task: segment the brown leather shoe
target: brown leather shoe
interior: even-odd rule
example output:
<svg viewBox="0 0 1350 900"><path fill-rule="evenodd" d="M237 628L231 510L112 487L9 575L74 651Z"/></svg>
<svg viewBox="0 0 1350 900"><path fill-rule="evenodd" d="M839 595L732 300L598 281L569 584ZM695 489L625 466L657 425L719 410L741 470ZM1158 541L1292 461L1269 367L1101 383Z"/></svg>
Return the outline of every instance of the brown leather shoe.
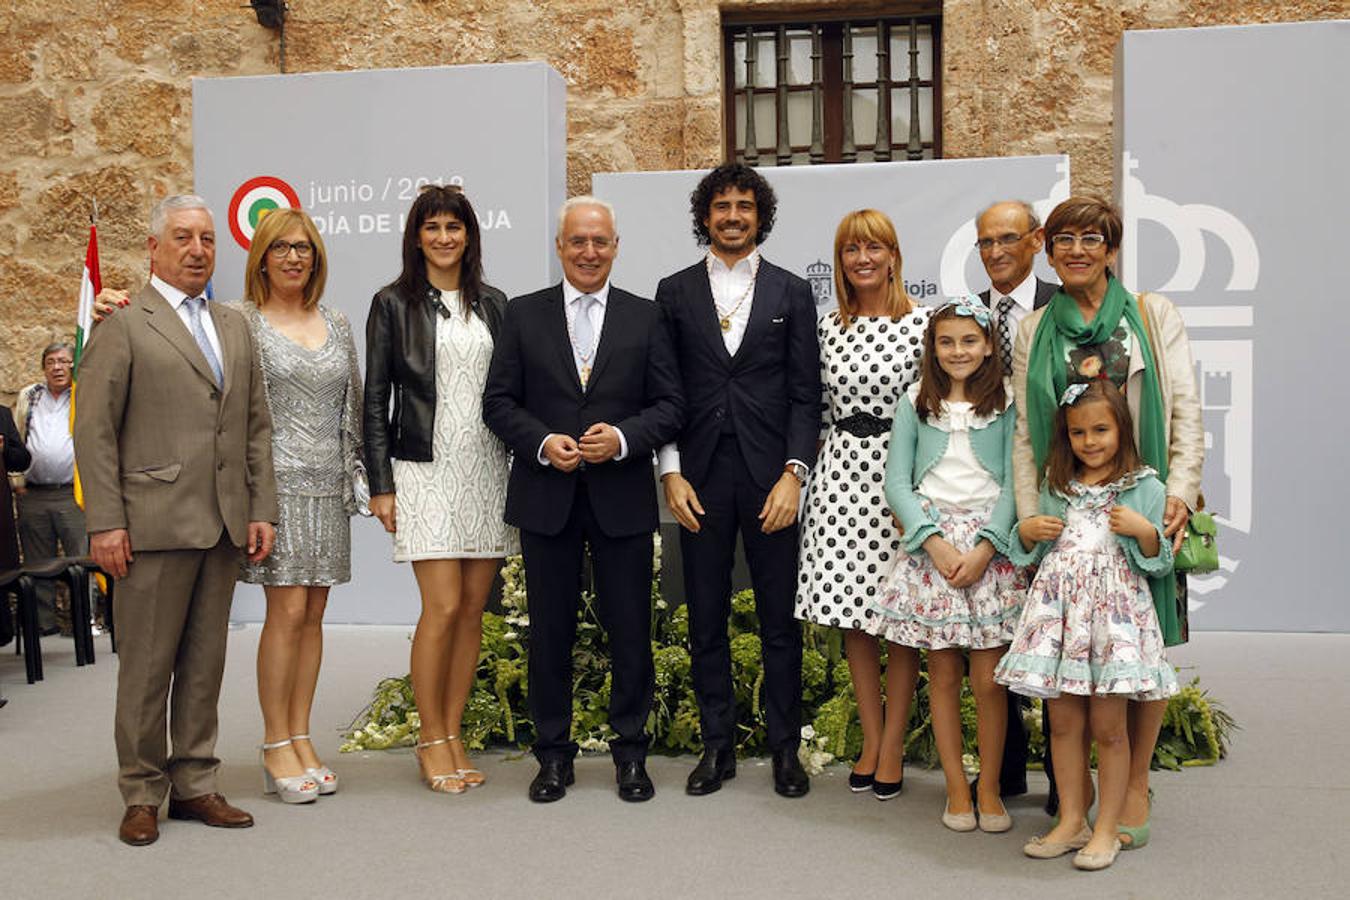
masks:
<svg viewBox="0 0 1350 900"><path fill-rule="evenodd" d="M181 799L171 798L168 807L168 817L173 819L196 820L213 827L238 828L250 827L254 824L252 816L246 812L230 805L220 793L211 793L190 799Z"/></svg>
<svg viewBox="0 0 1350 900"><path fill-rule="evenodd" d="M133 805L126 808L119 830L119 837L122 842L134 846L144 846L154 843L159 835L157 823L158 807L147 805Z"/></svg>

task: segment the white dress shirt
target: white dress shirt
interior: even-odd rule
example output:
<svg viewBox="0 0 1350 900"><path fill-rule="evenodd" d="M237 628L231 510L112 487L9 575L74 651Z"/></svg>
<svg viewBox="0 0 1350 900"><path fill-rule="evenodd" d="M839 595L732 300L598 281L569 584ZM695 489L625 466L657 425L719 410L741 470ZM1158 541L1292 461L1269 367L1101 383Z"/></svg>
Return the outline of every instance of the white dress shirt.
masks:
<svg viewBox="0 0 1350 900"><path fill-rule="evenodd" d="M576 288L564 278L562 283L564 299L564 314L566 318L570 345L579 380L582 380L582 372L585 367L593 370L600 341L607 307L610 284L607 279L599 290L590 294L597 302L590 306L589 319L594 337L593 345L589 347L578 347L573 337L576 327L576 317L581 309L581 298L588 295ZM615 427L620 446L619 452L612 458L616 461L622 461L628 454L626 440L621 430ZM544 446L555 433L549 433L541 442L537 455L540 464L546 466L551 465L544 452ZM586 356L581 355L583 351L588 351Z"/></svg>
<svg viewBox="0 0 1350 900"><path fill-rule="evenodd" d="M1010 337L1015 340L1021 321L1034 310L1037 284L1035 273L1031 272L1008 294L1014 302L1007 312L1011 322L1009 330ZM990 290L990 308L994 315L994 334L997 339L997 311L999 303L1005 295L991 285Z"/></svg>
<svg viewBox="0 0 1350 900"><path fill-rule="evenodd" d="M74 481L74 456L73 441L70 429L70 389L55 396L44 384L38 393L38 399L30 408L30 419L25 443L32 456L32 463L25 476L27 484L68 485Z"/></svg>
<svg viewBox="0 0 1350 900"><path fill-rule="evenodd" d="M710 285L718 319L729 318L730 328L723 332L723 339L729 354L735 355L747 328L753 303L754 284L760 262L760 256L757 249L730 267L718 256L709 252L707 259Z"/></svg>
<svg viewBox="0 0 1350 900"><path fill-rule="evenodd" d="M153 274L149 282L174 309L190 335L192 335L192 324L190 311L185 302L189 296L182 291L168 284ZM201 320L207 339L224 371L226 363L211 313L212 305L209 301L204 307L204 314Z"/></svg>

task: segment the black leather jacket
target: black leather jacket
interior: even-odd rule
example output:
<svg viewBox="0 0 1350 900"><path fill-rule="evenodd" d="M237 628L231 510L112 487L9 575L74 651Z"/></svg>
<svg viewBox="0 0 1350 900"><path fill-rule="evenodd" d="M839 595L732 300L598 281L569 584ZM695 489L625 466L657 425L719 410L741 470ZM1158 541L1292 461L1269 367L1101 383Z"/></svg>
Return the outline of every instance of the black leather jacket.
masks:
<svg viewBox="0 0 1350 900"><path fill-rule="evenodd" d="M437 398L435 379L435 338L438 292L431 288L422 298L410 299L393 287L385 287L373 297L366 325L366 364L364 409L365 459L371 495L395 491L391 460L428 461L432 460L432 435ZM473 304L473 311L483 320L495 342L507 303L503 292L484 284L479 299Z"/></svg>

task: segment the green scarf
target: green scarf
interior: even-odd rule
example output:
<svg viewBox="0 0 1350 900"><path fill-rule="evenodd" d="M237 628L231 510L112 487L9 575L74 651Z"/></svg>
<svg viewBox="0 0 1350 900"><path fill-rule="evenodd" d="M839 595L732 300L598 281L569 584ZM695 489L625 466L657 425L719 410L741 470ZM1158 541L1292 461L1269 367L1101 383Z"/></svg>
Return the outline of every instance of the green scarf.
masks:
<svg viewBox="0 0 1350 900"><path fill-rule="evenodd" d="M1128 323L1144 362L1139 421L1135 423L1140 455L1165 484L1168 472L1168 450L1158 369L1138 301L1113 276L1109 276L1105 298L1091 324L1086 324L1076 301L1061 289L1054 295L1035 332L1028 356L1026 396L1023 401L1037 472L1043 474L1050 447L1056 410L1068 382L1066 358L1068 346L1096 345L1107 341L1123 319ZM1148 579L1166 646L1181 642L1181 630L1177 608L1175 578L1170 575Z"/></svg>

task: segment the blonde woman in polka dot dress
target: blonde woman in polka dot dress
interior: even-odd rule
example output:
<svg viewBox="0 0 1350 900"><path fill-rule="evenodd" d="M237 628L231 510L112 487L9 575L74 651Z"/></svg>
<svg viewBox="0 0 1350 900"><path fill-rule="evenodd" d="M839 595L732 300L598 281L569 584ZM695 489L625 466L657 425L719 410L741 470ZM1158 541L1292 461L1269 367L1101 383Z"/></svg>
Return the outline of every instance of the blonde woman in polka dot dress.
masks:
<svg viewBox="0 0 1350 900"><path fill-rule="evenodd" d="M820 318L818 329L825 400L823 442L804 511L796 610L797 618L845 630L845 644L864 736L862 751L848 782L855 792L871 791L880 799L890 799L900 793L905 726L918 669L917 651L891 643L888 649L887 693L890 716L882 704L879 633L885 625L869 611L880 585L901 551L899 537L883 491L889 435L896 405L918 376L925 327L931 310L915 306L904 291L898 242L891 219L877 210L865 209L846 214L836 231L834 255L838 307Z"/></svg>

